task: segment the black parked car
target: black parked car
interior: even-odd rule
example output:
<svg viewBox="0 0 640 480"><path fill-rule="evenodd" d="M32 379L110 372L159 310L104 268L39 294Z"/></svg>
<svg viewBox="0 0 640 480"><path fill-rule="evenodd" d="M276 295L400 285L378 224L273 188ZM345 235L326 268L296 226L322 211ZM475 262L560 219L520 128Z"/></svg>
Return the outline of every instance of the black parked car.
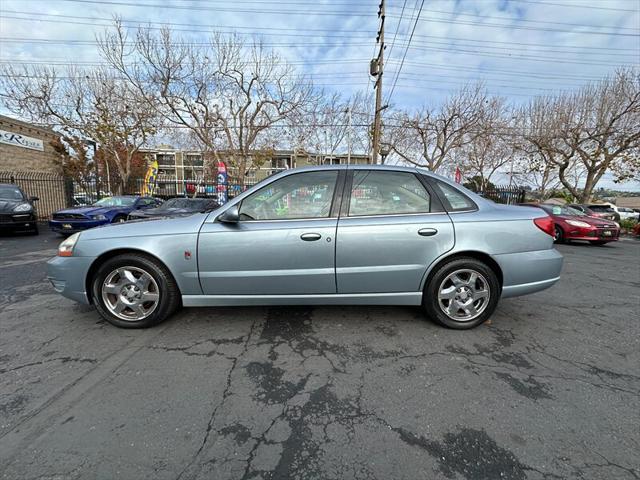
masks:
<svg viewBox="0 0 640 480"><path fill-rule="evenodd" d="M34 203L39 197L28 197L21 188L13 184L0 184L0 231L26 231L34 234L38 234L37 218L36 209Z"/></svg>
<svg viewBox="0 0 640 480"><path fill-rule="evenodd" d="M165 201L160 207L143 210L137 210L130 213L127 219L131 220L148 218L171 217L182 216L200 212L206 212L214 210L220 206L215 200L204 198L175 198Z"/></svg>

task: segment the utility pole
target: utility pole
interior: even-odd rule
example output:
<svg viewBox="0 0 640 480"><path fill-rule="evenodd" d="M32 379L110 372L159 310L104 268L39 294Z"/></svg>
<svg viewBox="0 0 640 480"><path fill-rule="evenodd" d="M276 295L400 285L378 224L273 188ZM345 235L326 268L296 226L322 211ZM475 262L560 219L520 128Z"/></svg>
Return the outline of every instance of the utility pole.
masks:
<svg viewBox="0 0 640 480"><path fill-rule="evenodd" d="M347 138L348 151L347 154L347 164L350 164L351 160L352 141L351 140L352 121L351 110L351 106L349 106L346 110L348 123Z"/></svg>
<svg viewBox="0 0 640 480"><path fill-rule="evenodd" d="M380 145L381 127L381 113L383 109L382 102L382 81L384 66L384 51L385 47L384 38L385 16L385 0L381 0L379 5L378 16L380 19L380 28L377 36L376 43L379 44L379 51L378 56L371 61L370 70L371 75L377 77L375 85L376 92L375 105L375 110L372 151L372 163L377 165Z"/></svg>

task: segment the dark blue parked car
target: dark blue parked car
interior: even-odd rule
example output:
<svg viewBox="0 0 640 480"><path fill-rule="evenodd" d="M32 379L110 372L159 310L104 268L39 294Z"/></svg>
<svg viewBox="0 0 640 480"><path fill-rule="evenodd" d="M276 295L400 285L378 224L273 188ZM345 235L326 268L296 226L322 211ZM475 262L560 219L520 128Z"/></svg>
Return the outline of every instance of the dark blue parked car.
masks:
<svg viewBox="0 0 640 480"><path fill-rule="evenodd" d="M56 212L52 215L49 225L52 230L63 234L76 232L102 225L126 221L129 214L135 210L153 208L161 205L162 200L151 197L129 196L115 196L103 198L94 204L89 206L64 209Z"/></svg>

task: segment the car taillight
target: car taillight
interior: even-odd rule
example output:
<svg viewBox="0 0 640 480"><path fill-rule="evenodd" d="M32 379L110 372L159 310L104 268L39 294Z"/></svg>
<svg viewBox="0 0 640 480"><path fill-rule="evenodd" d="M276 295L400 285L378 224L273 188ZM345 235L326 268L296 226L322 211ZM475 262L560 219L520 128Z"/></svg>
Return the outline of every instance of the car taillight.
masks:
<svg viewBox="0 0 640 480"><path fill-rule="evenodd" d="M541 217L533 219L533 221L537 227L550 236L555 237L555 227L553 219L548 216L544 216L546 217Z"/></svg>

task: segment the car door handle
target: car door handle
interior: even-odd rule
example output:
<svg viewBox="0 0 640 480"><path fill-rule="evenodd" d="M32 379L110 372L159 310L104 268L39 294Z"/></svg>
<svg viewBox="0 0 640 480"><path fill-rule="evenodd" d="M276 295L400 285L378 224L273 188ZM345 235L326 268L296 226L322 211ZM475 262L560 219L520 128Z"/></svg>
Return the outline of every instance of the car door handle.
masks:
<svg viewBox="0 0 640 480"><path fill-rule="evenodd" d="M417 231L420 236L434 236L436 233L437 235L437 229L431 228L424 228Z"/></svg>
<svg viewBox="0 0 640 480"><path fill-rule="evenodd" d="M300 238L305 241L316 241L320 239L321 237L322 236L318 233L305 233L301 235Z"/></svg>

